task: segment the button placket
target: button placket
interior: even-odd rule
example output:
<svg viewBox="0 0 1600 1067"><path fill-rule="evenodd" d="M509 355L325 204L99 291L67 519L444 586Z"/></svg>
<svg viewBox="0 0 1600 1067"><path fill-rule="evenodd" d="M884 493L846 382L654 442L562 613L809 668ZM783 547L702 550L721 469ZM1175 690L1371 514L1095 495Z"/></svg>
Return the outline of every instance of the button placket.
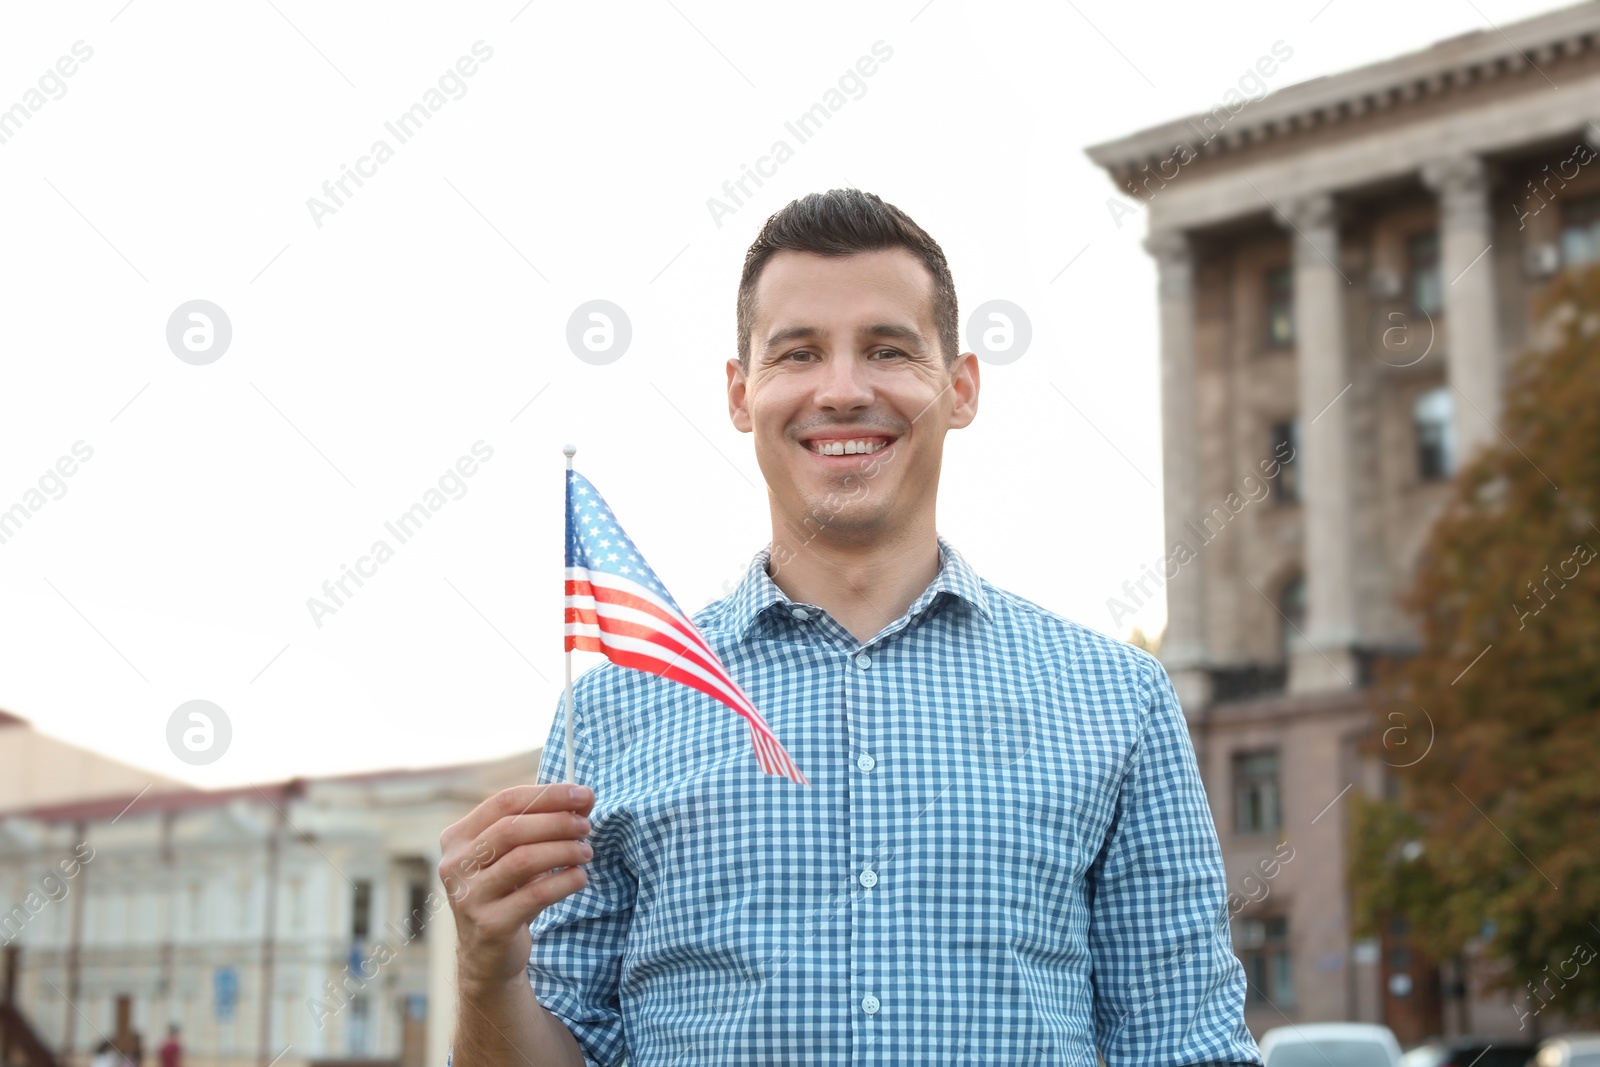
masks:
<svg viewBox="0 0 1600 1067"><path fill-rule="evenodd" d="M846 653L842 688L850 739L856 744L855 768L861 776L848 783L852 898L849 908L851 959L866 961L866 967L854 975L852 982L860 1014L856 1015L859 1039L874 1040L870 1035L882 1025L874 1020L883 1008L880 996L888 993L872 988L883 983L885 976L876 960L888 934L888 899L876 900L877 895L888 891L876 869L876 854L889 831L888 818L894 807L884 794L892 786L873 751L889 741L882 733L882 719L872 712L881 704L876 691L892 682L882 663L874 663L883 655L881 643L870 653L861 647Z"/></svg>

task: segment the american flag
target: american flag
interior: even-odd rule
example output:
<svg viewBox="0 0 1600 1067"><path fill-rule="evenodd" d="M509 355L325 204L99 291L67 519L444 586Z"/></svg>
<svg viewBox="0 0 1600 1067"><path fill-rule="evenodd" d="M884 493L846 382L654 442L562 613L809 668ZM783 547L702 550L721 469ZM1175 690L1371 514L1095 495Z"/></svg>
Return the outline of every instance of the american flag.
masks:
<svg viewBox="0 0 1600 1067"><path fill-rule="evenodd" d="M739 688L691 620L685 615L621 528L608 506L586 477L568 469L566 487L565 649L601 652L617 665L645 671L688 686L723 704L747 721L756 758L766 774L781 774L798 783L810 785L753 704Z"/></svg>

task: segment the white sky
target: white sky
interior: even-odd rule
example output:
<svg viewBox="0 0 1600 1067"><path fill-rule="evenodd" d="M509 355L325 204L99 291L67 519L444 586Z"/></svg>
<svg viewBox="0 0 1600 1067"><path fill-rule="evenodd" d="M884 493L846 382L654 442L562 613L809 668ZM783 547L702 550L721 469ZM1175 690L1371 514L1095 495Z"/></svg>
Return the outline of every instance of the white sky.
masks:
<svg viewBox="0 0 1600 1067"><path fill-rule="evenodd" d="M1082 148L1213 105L1279 39L1294 49L1271 88L1333 73L1557 6L1516 0L1281 0L1151 7L1120 0L761 4L652 0L600 6L512 0L467 6L95 0L81 5L11 4L0 11L0 110L15 104L81 39L94 53L0 150L0 197L5 205L0 398L0 511L18 502L81 439L94 453L0 550L0 705L47 732L170 776L206 785L495 757L543 743L560 693L563 441L686 610L722 595L769 537L765 490L747 438L728 425L723 384L741 258L764 218L804 192L854 184L902 207L943 245L955 274L963 315L992 298L1018 303L1032 319L1032 348L1014 364L985 366L979 419L948 438L939 527L989 580L1109 634L1163 625L1159 601L1115 627L1105 602L1162 551L1154 270L1141 248L1143 218L1112 224L1109 183ZM564 343L568 315L591 298L620 304L634 327L630 350L608 366L580 362ZM182 363L165 344L168 316L193 298L216 302L233 324L229 350L206 367ZM193 768L167 749L168 717L193 698L225 708L233 740L216 762ZM785 129L880 40L893 54L815 138L801 145ZM481 39L494 54L407 144L384 130ZM384 530L481 439L494 453L406 545ZM382 537L396 553L319 629L305 602ZM782 137L795 155L719 228L705 202ZM382 137L395 152L319 229L305 202Z"/></svg>

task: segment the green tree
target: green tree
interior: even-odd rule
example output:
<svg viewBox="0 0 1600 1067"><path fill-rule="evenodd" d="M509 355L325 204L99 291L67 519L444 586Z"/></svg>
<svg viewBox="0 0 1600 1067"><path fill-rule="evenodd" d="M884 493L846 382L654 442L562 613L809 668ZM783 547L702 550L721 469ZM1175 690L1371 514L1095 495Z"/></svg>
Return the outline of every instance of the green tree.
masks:
<svg viewBox="0 0 1600 1067"><path fill-rule="evenodd" d="M1502 988L1526 1010L1593 1018L1600 1003L1600 269L1559 277L1542 303L1536 344L1518 359L1509 380L1498 445L1480 452L1456 475L1448 504L1430 534L1403 606L1419 621L1420 651L1413 657L1386 665L1372 691L1375 748L1392 768L1387 798L1356 802L1350 873L1359 934L1372 935L1389 913L1405 914L1415 943L1436 960L1448 960L1476 940L1484 958L1508 965Z"/></svg>

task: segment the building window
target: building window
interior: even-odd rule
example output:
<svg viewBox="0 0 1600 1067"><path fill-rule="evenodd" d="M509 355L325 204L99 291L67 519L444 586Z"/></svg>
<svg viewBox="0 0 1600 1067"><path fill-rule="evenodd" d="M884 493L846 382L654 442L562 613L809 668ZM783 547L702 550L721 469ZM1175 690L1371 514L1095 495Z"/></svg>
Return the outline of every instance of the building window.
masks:
<svg viewBox="0 0 1600 1067"><path fill-rule="evenodd" d="M1235 951L1243 966L1248 982L1246 998L1250 1004L1268 1004L1286 1010L1295 1004L1291 954L1288 942L1288 922L1286 916L1240 918L1234 927Z"/></svg>
<svg viewBox="0 0 1600 1067"><path fill-rule="evenodd" d="M1286 583L1280 592L1278 607L1280 618L1280 651L1286 663L1297 640L1303 640L1306 618L1306 584L1303 576L1297 576Z"/></svg>
<svg viewBox="0 0 1600 1067"><path fill-rule="evenodd" d="M1276 831L1280 824L1278 775L1279 771L1278 753L1275 749L1236 753L1233 758L1233 774L1235 805L1235 830L1241 833L1270 833Z"/></svg>
<svg viewBox="0 0 1600 1067"><path fill-rule="evenodd" d="M1299 445L1298 436L1298 422L1295 418L1273 423L1270 432L1270 455L1281 464L1273 492L1274 502L1280 505L1294 504L1300 502L1301 494L1297 462Z"/></svg>
<svg viewBox="0 0 1600 1067"><path fill-rule="evenodd" d="M347 1051L353 1057L363 1057L367 1055L369 1043L369 1005L367 997L361 993L351 997L348 1007L350 1012L349 1027L347 1033Z"/></svg>
<svg viewBox="0 0 1600 1067"><path fill-rule="evenodd" d="M1293 275L1291 267L1280 267L1269 270L1265 276L1266 340L1269 347L1285 347L1294 344L1293 296Z"/></svg>
<svg viewBox="0 0 1600 1067"><path fill-rule="evenodd" d="M1567 201L1562 204L1561 235L1561 254L1563 265L1572 266L1593 263L1600 259L1600 196Z"/></svg>
<svg viewBox="0 0 1600 1067"><path fill-rule="evenodd" d="M1439 241L1437 231L1431 231L1410 237L1407 246L1407 264L1408 282L1411 304L1414 311L1430 316L1439 313L1443 308L1443 294L1440 270Z"/></svg>
<svg viewBox="0 0 1600 1067"><path fill-rule="evenodd" d="M354 883L352 907L351 936L356 939L366 938L370 932L371 923L372 883L366 880L359 880Z"/></svg>
<svg viewBox="0 0 1600 1067"><path fill-rule="evenodd" d="M428 915L427 903L428 891L423 883L411 883L409 887L409 908L405 923L409 938L413 940L419 939L423 936Z"/></svg>
<svg viewBox="0 0 1600 1067"><path fill-rule="evenodd" d="M1419 478L1426 481L1447 479L1453 474L1455 466L1453 427L1453 404L1449 387L1441 386L1422 392L1415 401L1413 410Z"/></svg>

